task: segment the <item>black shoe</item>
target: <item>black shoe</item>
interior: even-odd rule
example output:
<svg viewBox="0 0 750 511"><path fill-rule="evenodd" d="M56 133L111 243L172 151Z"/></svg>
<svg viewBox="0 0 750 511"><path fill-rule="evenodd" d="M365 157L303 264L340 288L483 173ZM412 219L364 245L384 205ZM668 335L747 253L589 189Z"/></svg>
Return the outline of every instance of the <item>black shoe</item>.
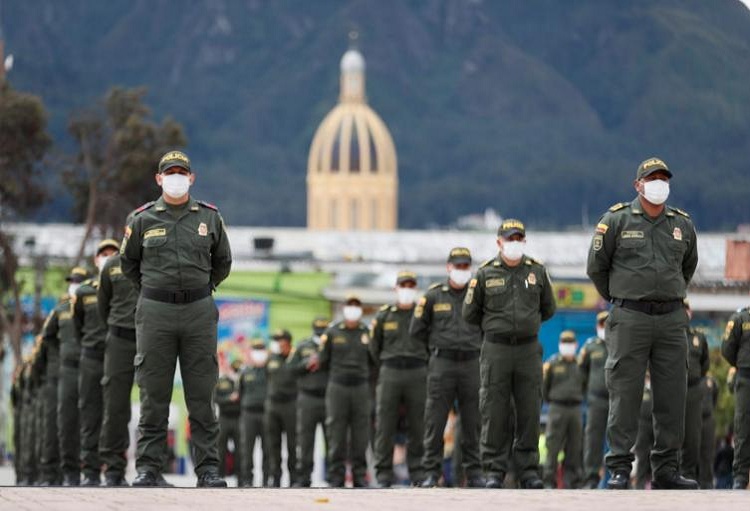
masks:
<svg viewBox="0 0 750 511"><path fill-rule="evenodd" d="M157 482L156 486L161 487L174 487L174 484L169 483L160 472L156 478L156 482Z"/></svg>
<svg viewBox="0 0 750 511"><path fill-rule="evenodd" d="M586 480L587 481L583 484L582 489L590 489L588 490L598 489L599 483L600 482L598 477L591 477Z"/></svg>
<svg viewBox="0 0 750 511"><path fill-rule="evenodd" d="M228 487L225 480L219 476L217 472L212 471L208 471L199 476L196 487L224 488Z"/></svg>
<svg viewBox="0 0 750 511"><path fill-rule="evenodd" d="M501 474L500 476L491 476L487 477L485 484L485 488L494 489L504 489L504 478Z"/></svg>
<svg viewBox="0 0 750 511"><path fill-rule="evenodd" d="M70 487L75 486L79 486L80 484L80 475L78 474L66 474L63 478L62 486Z"/></svg>
<svg viewBox="0 0 750 511"><path fill-rule="evenodd" d="M523 480L520 485L522 489L534 489L532 490L544 489L544 483L537 477L533 476Z"/></svg>
<svg viewBox="0 0 750 511"><path fill-rule="evenodd" d="M358 478L354 478L353 485L354 488L369 488L369 485L365 478L361 477L356 477Z"/></svg>
<svg viewBox="0 0 750 511"><path fill-rule="evenodd" d="M439 480L437 476L433 475L429 475L422 481L420 487L423 488L430 488L437 487L439 482Z"/></svg>
<svg viewBox="0 0 750 511"><path fill-rule="evenodd" d="M676 472L674 472L664 477L657 477L651 481L651 488L654 490L699 490L699 485L695 480L689 479L684 477Z"/></svg>
<svg viewBox="0 0 750 511"><path fill-rule="evenodd" d="M133 487L154 487L158 486L158 481L157 476L150 471L146 470L138 473L132 484Z"/></svg>
<svg viewBox="0 0 750 511"><path fill-rule="evenodd" d="M294 488L307 488L311 487L311 481L309 480L304 480L300 481L296 481L292 486Z"/></svg>
<svg viewBox="0 0 750 511"><path fill-rule="evenodd" d="M732 489L735 490L746 490L748 485L748 480L746 479L740 478L736 478L733 480L733 484Z"/></svg>
<svg viewBox="0 0 750 511"><path fill-rule="evenodd" d="M105 478L105 486L110 487L128 487L129 485L124 476L120 475L107 475Z"/></svg>
<svg viewBox="0 0 750 511"><path fill-rule="evenodd" d="M377 482L377 488L382 489L391 488L392 484L393 483L389 480L382 480Z"/></svg>
<svg viewBox="0 0 750 511"><path fill-rule="evenodd" d="M81 486L88 487L97 487L101 486L101 480L99 476L97 476L89 475L84 477L83 481L81 482Z"/></svg>
<svg viewBox="0 0 750 511"><path fill-rule="evenodd" d="M328 483L329 488L343 488L345 487L345 483L343 479L330 479Z"/></svg>
<svg viewBox="0 0 750 511"><path fill-rule="evenodd" d="M629 488L630 479L629 474L625 471L616 471L610 478L607 483L607 489L614 490L625 490Z"/></svg>

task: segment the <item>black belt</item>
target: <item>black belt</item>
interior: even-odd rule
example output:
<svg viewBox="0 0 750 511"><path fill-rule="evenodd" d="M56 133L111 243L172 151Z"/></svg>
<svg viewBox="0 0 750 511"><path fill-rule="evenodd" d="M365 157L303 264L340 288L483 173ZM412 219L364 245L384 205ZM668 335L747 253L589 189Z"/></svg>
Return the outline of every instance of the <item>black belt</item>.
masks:
<svg viewBox="0 0 750 511"><path fill-rule="evenodd" d="M335 383L345 386L356 386L361 385L367 382L367 378L359 376L349 375L333 375L329 378Z"/></svg>
<svg viewBox="0 0 750 511"><path fill-rule="evenodd" d="M466 351L468 350L444 349L437 348L433 350L434 357L455 361L457 362L474 360L479 357L481 351L477 350Z"/></svg>
<svg viewBox="0 0 750 511"><path fill-rule="evenodd" d="M110 334L116 337L135 342L136 340L136 333L135 329L121 327L113 325L110 325L108 329Z"/></svg>
<svg viewBox="0 0 750 511"><path fill-rule="evenodd" d="M79 368L79 360L63 360L62 363L63 366L71 368Z"/></svg>
<svg viewBox="0 0 750 511"><path fill-rule="evenodd" d="M538 339L536 335L525 337L510 336L490 333L485 333L484 340L488 342L493 343L508 345L523 345L534 342Z"/></svg>
<svg viewBox="0 0 750 511"><path fill-rule="evenodd" d="M326 390L325 388L315 389L306 389L302 388L301 387L300 392L305 395L318 398L324 398L326 394Z"/></svg>
<svg viewBox="0 0 750 511"><path fill-rule="evenodd" d="M381 361L381 365L385 367L396 369L412 369L421 367L425 367L427 365L427 361L421 359L410 357L395 357L393 358L385 359Z"/></svg>
<svg viewBox="0 0 750 511"><path fill-rule="evenodd" d="M737 374L745 378L750 378L750 368L746 368L742 367L744 368L738 368L737 370Z"/></svg>
<svg viewBox="0 0 750 511"><path fill-rule="evenodd" d="M608 391L604 390L600 390L598 391L594 390L590 390L588 395L598 398L608 400L609 396Z"/></svg>
<svg viewBox="0 0 750 511"><path fill-rule="evenodd" d="M278 394L276 395L272 395L268 398L270 402L275 403L287 403L296 400L297 396L296 394Z"/></svg>
<svg viewBox="0 0 750 511"><path fill-rule="evenodd" d="M701 381L704 379L701 377L697 377L699 378L688 379L688 387L694 387L701 383Z"/></svg>
<svg viewBox="0 0 750 511"><path fill-rule="evenodd" d="M552 404L569 407L578 406L582 403L578 400L550 400L550 404Z"/></svg>
<svg viewBox="0 0 750 511"><path fill-rule="evenodd" d="M104 350L102 349L86 347L82 347L81 354L86 357L100 361L104 361Z"/></svg>
<svg viewBox="0 0 750 511"><path fill-rule="evenodd" d="M247 406L242 406L242 411L256 413L264 413L265 409L264 405L245 405Z"/></svg>
<svg viewBox="0 0 750 511"><path fill-rule="evenodd" d="M206 286L201 288L181 290L166 290L144 287L141 290L141 295L146 298L166 303L179 304L186 304L194 302L211 295L211 286Z"/></svg>
<svg viewBox="0 0 750 511"><path fill-rule="evenodd" d="M612 303L618 306L650 315L664 315L675 311L684 306L683 300L657 301L632 300L624 299L616 299L612 299Z"/></svg>

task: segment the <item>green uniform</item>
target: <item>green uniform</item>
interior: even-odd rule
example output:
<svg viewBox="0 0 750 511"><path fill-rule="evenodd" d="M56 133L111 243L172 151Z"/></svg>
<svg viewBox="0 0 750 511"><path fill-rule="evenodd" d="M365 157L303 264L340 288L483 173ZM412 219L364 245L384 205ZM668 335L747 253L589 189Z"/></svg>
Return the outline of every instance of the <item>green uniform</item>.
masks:
<svg viewBox="0 0 750 511"><path fill-rule="evenodd" d="M290 484L296 484L296 436L297 396L296 375L292 367L286 363L291 354L286 357L279 354L272 354L269 358L267 365L268 391L266 400L264 421L267 446L268 464L270 472L269 486L280 487L282 472L282 433L286 434L287 456L287 467L290 477Z"/></svg>
<svg viewBox="0 0 750 511"><path fill-rule="evenodd" d="M644 489L649 479L651 473L650 454L654 444L653 413L653 395L650 387L644 387L640 409L638 416L638 429L634 451L635 458L637 461L635 479L635 485L636 489Z"/></svg>
<svg viewBox="0 0 750 511"><path fill-rule="evenodd" d="M241 478L238 482L239 487L248 487L253 485L254 475L254 452L256 441L260 441L260 447L263 454L263 466L261 472L261 480L265 481L267 458L264 437L264 426L263 421L267 391L267 380L265 367L245 367L240 376L240 402L241 406L240 425L240 442Z"/></svg>
<svg viewBox="0 0 750 511"><path fill-rule="evenodd" d="M296 469L299 486L309 486L311 482L311 474L314 467L314 457L315 435L318 424L322 425L324 437L327 444L327 430L325 424L325 395L328 382L329 372L322 368L312 372L307 369L308 359L318 352L318 345L313 337L300 342L288 362L297 376L298 397L297 402L297 464Z"/></svg>
<svg viewBox="0 0 750 511"><path fill-rule="evenodd" d="M329 437L328 466L328 481L332 487L344 486L347 446L350 457L353 478L356 486L364 481L367 467L365 454L369 440L371 402L369 382L371 368L373 363L368 347L370 341L367 327L360 322L355 328L347 328L343 321L329 327L321 337L320 356L321 366L330 370L330 377L326 395L326 421Z"/></svg>
<svg viewBox="0 0 750 511"><path fill-rule="evenodd" d="M702 423L702 409L705 391L705 387L703 382L710 365L708 344L704 334L693 328L689 328L687 333L688 345L688 377L685 412L685 432L681 458L681 471L684 476L694 480L698 480L698 469L700 458Z"/></svg>
<svg viewBox="0 0 750 511"><path fill-rule="evenodd" d="M99 281L90 279L82 282L76 293L73 309L73 318L77 337L81 346L81 353L79 373L79 402L80 424L81 467L84 477L96 481L100 479L102 461L98 453L103 411L103 398L101 381L103 377L105 343L107 332L106 324L99 314L97 295Z"/></svg>
<svg viewBox="0 0 750 511"><path fill-rule="evenodd" d="M80 477L80 417L78 405L78 385L81 348L78 342L73 317L73 305L71 301L67 310L58 313L58 334L60 345L60 357L59 382L57 400L57 420L61 465L64 481L68 484L78 484Z"/></svg>
<svg viewBox="0 0 750 511"><path fill-rule="evenodd" d="M423 477L422 466L424 427L424 415L426 395L426 369L428 357L427 343L423 337L414 337L409 332L414 306L404 310L395 305L384 305L377 314L372 326L369 347L373 359L380 368L376 389L376 427L374 452L376 476L379 483L389 485L393 483L393 460L394 440L397 430L400 406L405 406L407 432L407 462L411 483L420 483Z"/></svg>
<svg viewBox="0 0 750 511"><path fill-rule="evenodd" d="M710 375L703 379L702 384L704 388L703 399L701 406L702 415L701 434L701 443L700 448L698 477L701 489L714 489L714 468L715 451L716 433L714 409L718 400L719 389L716 380Z"/></svg>
<svg viewBox="0 0 750 511"><path fill-rule="evenodd" d="M428 369L425 414L424 452L422 464L426 476L438 478L442 473L442 464L444 452L444 432L449 413L456 402L459 415L461 432L459 449L461 453L463 471L469 479L481 476L481 467L479 457L479 356L482 340L482 333L479 326L466 322L461 315L462 307L468 288L454 289L447 282L431 286L417 305L410 327L410 333L415 337L427 342L430 355Z"/></svg>
<svg viewBox="0 0 750 511"><path fill-rule="evenodd" d="M464 320L480 326L485 334L480 357L480 408L482 419L481 448L482 463L487 476L503 479L510 468L512 447L514 464L522 485L527 481L538 480L539 451L538 446L541 401L542 365L542 347L537 337L541 322L551 318L555 311L556 305L550 281L545 266L525 255L517 266L510 267L499 256L482 264L470 283L462 311ZM515 403L516 421L515 436L508 428L512 402Z"/></svg>
<svg viewBox="0 0 750 511"><path fill-rule="evenodd" d="M721 348L723 357L733 366L737 368L735 383L734 452L733 471L735 482L740 481L747 487L750 468L750 307L739 310L732 315L727 324Z"/></svg>
<svg viewBox="0 0 750 511"><path fill-rule="evenodd" d="M554 356L543 367L543 397L549 404L546 432L547 459L544 468L544 480L546 488L557 488L558 453L564 448L565 456L565 476L567 488L577 488L581 474L582 445L582 426L581 405L583 398L583 376L575 358L568 360L558 354Z"/></svg>
<svg viewBox="0 0 750 511"><path fill-rule="evenodd" d="M607 349L605 341L597 337L593 337L586 342L579 355L579 362L584 382L584 393L587 403L587 412L584 436L584 474L587 480L596 483L600 480L600 472L603 462L603 454L609 408L609 397L606 385L604 367L607 356Z"/></svg>
<svg viewBox="0 0 750 511"><path fill-rule="evenodd" d="M213 406L213 392L218 376L218 361L216 352L218 311L211 295L212 290L228 276L231 266L230 244L220 215L214 206L191 199L179 206L168 205L162 197L136 210L121 246L121 269L140 291L135 315L137 344L137 353L134 361L141 403L136 463L139 472L160 473L167 433L167 423L176 363L179 359L191 431L193 463L199 479L208 472L218 472L219 463L217 445L219 429Z"/></svg>
<svg viewBox="0 0 750 511"><path fill-rule="evenodd" d="M611 472L629 473L634 457L631 450L634 446L638 429L637 416L641 401L646 368L650 366L654 402L655 442L651 457L654 478L669 478L679 471L679 457L684 435L686 363L676 364L676 360L687 360L686 333L688 318L682 302L698 261L696 233L687 214L678 209L667 206L657 218L651 218L644 212L637 197L632 203L621 203L612 207L600 220L589 251L587 272L602 297L615 304L606 322L606 339L608 354L605 369L610 399L607 436L610 450L605 459Z"/></svg>
<svg viewBox="0 0 750 511"><path fill-rule="evenodd" d="M40 378L35 369L32 361L27 364L24 370L23 403L21 425L22 430L21 439L21 445L22 449L20 455L23 468L23 479L26 484L32 485L38 480L38 466L37 462L38 458L35 452L35 441L37 433L36 428L36 403Z"/></svg>
<svg viewBox="0 0 750 511"><path fill-rule="evenodd" d="M218 454L220 462L219 467L219 475L223 477L226 475L226 463L228 451L228 443L230 438L234 445L234 472L237 477L238 482L242 480L241 471L242 463L240 449L240 439L239 422L240 412L239 389L240 385L239 376L223 375L219 379L215 389L214 400L219 408L219 427Z"/></svg>
<svg viewBox="0 0 750 511"><path fill-rule="evenodd" d="M70 308L70 299L66 294L58 303L47 318L42 329L43 347L46 369L45 384L42 390L44 397L44 429L43 450L40 465L41 478L44 483L54 485L60 484L62 480L60 460L60 447L58 438L57 415L57 410L60 362L60 314L69 314Z"/></svg>
<svg viewBox="0 0 750 511"><path fill-rule="evenodd" d="M21 436L22 427L21 422L22 418L23 394L23 380L20 372L16 372L13 379L10 397L13 410L13 463L16 476L16 485L20 485L24 478L23 472L23 468L20 455L22 451Z"/></svg>
<svg viewBox="0 0 750 511"><path fill-rule="evenodd" d="M98 307L100 315L107 326L107 331L102 383L104 408L101 437L99 450L102 461L106 466L107 479L116 479L124 477L127 461L126 455L129 444L129 435L128 426L131 416L131 394L134 376L133 362L136 352L136 339L134 315L138 295L131 281L126 278L122 271L119 254L113 254L108 259L101 272L98 291Z"/></svg>

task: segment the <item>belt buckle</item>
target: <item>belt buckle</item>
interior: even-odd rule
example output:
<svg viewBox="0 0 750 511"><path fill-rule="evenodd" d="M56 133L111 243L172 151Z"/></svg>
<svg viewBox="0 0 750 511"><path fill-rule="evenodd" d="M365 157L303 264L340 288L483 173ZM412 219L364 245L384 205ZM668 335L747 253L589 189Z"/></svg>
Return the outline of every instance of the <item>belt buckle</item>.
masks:
<svg viewBox="0 0 750 511"><path fill-rule="evenodd" d="M513 336L509 338L509 343L512 345L516 345L517 343L518 338L515 336Z"/></svg>
<svg viewBox="0 0 750 511"><path fill-rule="evenodd" d="M173 300L175 304L182 304L187 302L189 296L189 292L186 290L182 290L178 291L173 292Z"/></svg>

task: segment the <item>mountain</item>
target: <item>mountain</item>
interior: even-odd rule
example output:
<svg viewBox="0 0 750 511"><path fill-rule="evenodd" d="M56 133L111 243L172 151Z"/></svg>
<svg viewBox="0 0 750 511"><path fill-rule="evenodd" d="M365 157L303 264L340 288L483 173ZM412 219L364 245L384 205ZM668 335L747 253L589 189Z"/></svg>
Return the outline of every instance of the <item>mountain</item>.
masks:
<svg viewBox="0 0 750 511"><path fill-rule="evenodd" d="M112 85L148 86L148 101L159 119L168 114L185 125L190 144L187 149L197 168L196 196L218 203L230 225L305 225L305 178L308 148L317 125L338 100L338 61L348 45L347 34L356 28L367 65L368 101L390 127L399 154L401 228L447 225L461 215L493 207L503 215L524 218L532 228L558 228L593 220L612 203L633 198L632 182L638 162L654 154L663 158L674 172L670 202L690 211L700 229L729 229L750 221L748 165L750 154L750 11L738 0L566 0L421 0L289 0L269 2L258 0L65 0L36 0L32 2L4 2L1 14L7 49L17 57L9 78L15 88L40 94L49 109L52 132L61 151L70 149L65 127L70 112L103 95ZM60 219L69 214L63 195L44 214L46 219Z"/></svg>

